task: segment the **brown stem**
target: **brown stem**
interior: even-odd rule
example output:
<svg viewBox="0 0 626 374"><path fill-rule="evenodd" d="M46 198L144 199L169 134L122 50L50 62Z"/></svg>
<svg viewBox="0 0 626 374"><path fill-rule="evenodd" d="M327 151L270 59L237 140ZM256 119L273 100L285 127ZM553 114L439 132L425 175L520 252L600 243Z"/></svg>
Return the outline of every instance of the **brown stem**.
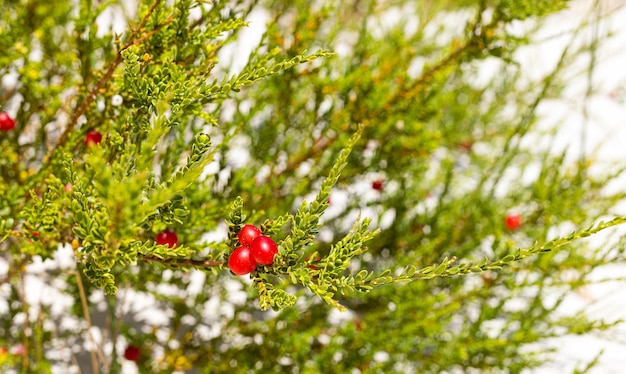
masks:
<svg viewBox="0 0 626 374"><path fill-rule="evenodd" d="M288 162L288 166L273 176L279 176L288 171L292 171L296 169L304 162L318 154L326 149L336 140L337 136L335 135L328 136L330 137L319 138L314 142L313 146L309 147L306 152L298 155L295 155L293 159Z"/></svg>
<svg viewBox="0 0 626 374"><path fill-rule="evenodd" d="M30 317L29 314L29 305L25 295L25 283L24 274L22 271L20 282L16 288L22 305L22 311L25 316L22 328L24 334L22 340L23 347L22 358L22 368L25 372L29 372L29 357L28 353L29 349L29 338L28 333L30 329L29 322Z"/></svg>
<svg viewBox="0 0 626 374"><path fill-rule="evenodd" d="M140 259L144 261L151 262L157 262L166 265L186 266L190 266L196 268L205 268L218 267L223 265L225 263L223 261L211 260L204 260L182 259L162 259L155 256L145 255L140 255Z"/></svg>
<svg viewBox="0 0 626 374"><path fill-rule="evenodd" d="M92 373L99 374L99 365L97 356L97 352L99 349L96 341L92 333L92 325L90 317L89 309L87 304L87 300L85 292L80 273L77 271L73 272L76 277L82 307L85 320L87 324L87 333L91 342L93 346L90 350L91 359L92 367Z"/></svg>
<svg viewBox="0 0 626 374"><path fill-rule="evenodd" d="M13 277L21 273L23 273L24 267L31 261L33 256L31 255L26 255L20 262L16 263L12 267L9 267L9 269L5 277L1 279L0 280L0 284L4 284L5 283L10 282Z"/></svg>

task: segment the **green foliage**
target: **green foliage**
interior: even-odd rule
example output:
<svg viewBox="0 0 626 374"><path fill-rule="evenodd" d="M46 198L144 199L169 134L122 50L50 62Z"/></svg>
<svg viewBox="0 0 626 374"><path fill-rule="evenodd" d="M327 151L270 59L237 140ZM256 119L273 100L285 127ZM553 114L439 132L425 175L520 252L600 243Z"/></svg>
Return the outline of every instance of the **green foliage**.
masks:
<svg viewBox="0 0 626 374"><path fill-rule="evenodd" d="M462 371L519 372L550 360L546 353L528 348L543 339L608 330L618 322L592 320L583 311L566 313L561 308L566 296L590 283L591 270L624 260L624 238L617 245L592 247L584 238L626 222L613 211L625 192L609 193L603 188L622 173L593 174L584 156L573 162L569 153L556 154L548 147L528 149L524 142L541 134L537 128L539 103L559 97L566 72L588 46L566 48L554 70L524 87L522 67L514 61L516 50L530 43L530 35L512 35L510 23L531 18L537 22L567 6L567 1L322 1L139 1L136 9L121 1L58 3L41 1L21 2L0 0L5 15L0 20L0 76L17 76L17 84L2 83L0 105L19 123L14 131L0 133L0 253L9 270L0 276L7 312L0 319L0 348L22 346L27 354L0 353L0 367L26 372L51 372L73 364L45 353L61 345L88 348L77 357L93 372L119 372L124 359L119 356L128 342L141 346L140 371L273 372L439 372ZM256 224L279 244L273 265L260 266L247 277L230 275L226 261L239 244L237 234L246 222ZM33 266L52 263L65 253L72 266L49 266L41 276L46 286L72 302L61 312L53 305L26 296ZM225 63L228 53L234 54L255 10L267 16L266 28L240 71ZM129 301L148 299L167 322L147 321ZM126 19L128 28L121 35L100 26L108 11ZM156 245L155 236L165 228L177 232L179 246ZM485 61L496 62L498 72L482 84L474 79ZM512 210L521 213L524 222L518 230L507 229L503 220ZM100 145L85 145L85 134L93 129L104 135ZM104 341L95 341L90 327L100 327ZM382 191L368 187L375 179L385 182ZM399 22L385 22L389 14L401 14ZM463 21L445 24L445 16ZM57 324L66 317L77 324Z"/></svg>
<svg viewBox="0 0 626 374"><path fill-rule="evenodd" d="M526 1L500 0L497 5L498 10L506 20L510 20L515 19L524 20L530 17L541 17L553 13L566 7L569 1L570 0L563 0L551 1L547 0L537 1Z"/></svg>

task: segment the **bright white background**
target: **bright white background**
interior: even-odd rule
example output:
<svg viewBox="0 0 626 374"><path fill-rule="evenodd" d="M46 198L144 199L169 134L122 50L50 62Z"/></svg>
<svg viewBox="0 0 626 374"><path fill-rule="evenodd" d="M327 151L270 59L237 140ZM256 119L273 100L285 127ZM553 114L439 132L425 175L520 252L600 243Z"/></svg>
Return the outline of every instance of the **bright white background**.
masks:
<svg viewBox="0 0 626 374"><path fill-rule="evenodd" d="M558 139L555 151L568 147L574 155L582 149L588 154L595 170L615 170L618 164L626 162L626 1L602 0L600 10L610 14L596 30L590 28L582 32L577 40L572 41L571 35L547 39L551 40L529 49L519 57L528 68L529 73L533 75L549 69L567 44L592 39L595 32L599 36L613 34L608 40L602 42L596 56L596 66L591 81L594 93L585 101L589 78L585 71L573 76L562 100L547 102L540 107L540 111L545 117L545 126L550 126L559 121ZM546 342L545 346L560 349L555 361L531 373L571 373L576 368L581 369L599 353L603 351L598 365L589 372L596 374L617 374L626 373L626 327L623 323L604 336L573 336ZM610 321L626 318L626 282L609 282L591 286L571 296L563 306L564 311L586 308L590 315ZM590 0L574 1L570 9L552 17L540 34L547 37L575 27L583 17L587 17L594 2ZM594 280L626 276L626 266L613 266L599 269L593 273ZM626 190L626 174L608 188ZM626 215L626 201L615 212ZM617 228L621 235L626 235L624 228ZM600 242L606 235L591 239ZM582 130L586 134L581 138Z"/></svg>

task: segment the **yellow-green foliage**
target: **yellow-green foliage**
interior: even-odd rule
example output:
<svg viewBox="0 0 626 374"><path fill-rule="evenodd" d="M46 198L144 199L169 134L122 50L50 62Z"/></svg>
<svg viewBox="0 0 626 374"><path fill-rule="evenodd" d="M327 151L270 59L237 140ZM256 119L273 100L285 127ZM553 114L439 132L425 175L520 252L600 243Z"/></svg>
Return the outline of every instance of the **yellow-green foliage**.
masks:
<svg viewBox="0 0 626 374"><path fill-rule="evenodd" d="M590 270L623 260L623 239L610 251L579 239L626 222L611 212L624 193L605 193L603 187L621 173L592 175L584 158L574 162L545 148L525 149L522 140L537 135L537 105L560 94L562 76L581 51L566 49L555 69L527 88L519 84L523 69L513 60L517 49L530 43L528 35L510 34L510 22L544 17L565 7L567 1L243 1L141 0L136 9L124 1L91 2L0 1L0 77L18 77L14 86L7 78L0 91L0 106L16 118L16 130L0 133L0 253L9 270L0 276L6 312L0 318L0 348L23 345L27 355L0 354L0 368L45 373L74 361L44 353L73 345L85 372L120 372L124 340L141 347L140 372L168 373L195 368L199 372L405 372L433 373L454 371L519 372L550 359L527 346L546 338L605 330L613 323L589 320L584 314L556 312L565 295L588 283ZM234 277L225 264L238 243L236 234L246 222L256 224L280 246L273 266L260 266L250 276ZM74 306L60 312L51 305L34 308L23 294L30 263L51 259L70 247L75 268L54 268L41 276L47 284L72 299ZM266 30L248 57L236 47L254 14L267 16ZM168 322L146 322L123 306L137 295L152 301ZM129 24L120 35L97 25L111 10ZM87 353L83 347L90 324L99 327L105 340ZM498 65L495 77L480 85L474 79L485 59ZM167 227L178 233L180 246L156 245L154 236ZM503 222L512 210L523 215L522 227L511 231ZM104 135L100 145L86 146L85 135L94 129ZM225 63L228 51L247 63L238 71ZM572 230L555 237L551 230L564 224ZM346 311L341 322L332 320L338 310ZM535 167L537 177L523 179ZM82 323L59 324L65 318ZM377 179L385 187L369 187Z"/></svg>

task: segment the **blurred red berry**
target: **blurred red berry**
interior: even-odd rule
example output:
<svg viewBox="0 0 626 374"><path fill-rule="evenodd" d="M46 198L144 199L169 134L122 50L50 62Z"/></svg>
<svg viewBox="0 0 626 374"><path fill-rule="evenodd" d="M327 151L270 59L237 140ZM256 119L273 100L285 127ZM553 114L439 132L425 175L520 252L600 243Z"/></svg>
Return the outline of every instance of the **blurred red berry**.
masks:
<svg viewBox="0 0 626 374"><path fill-rule="evenodd" d="M98 145L102 140L102 134L97 131L91 131L89 132L88 132L85 138L85 142L88 147L95 146L93 145Z"/></svg>
<svg viewBox="0 0 626 374"><path fill-rule="evenodd" d="M384 186L384 182L381 180L374 180L376 181L372 182L372 188L377 191L382 191Z"/></svg>
<svg viewBox="0 0 626 374"><path fill-rule="evenodd" d="M519 228L521 226L522 222L522 217L518 214L510 214L506 216L505 221L505 225L507 229L511 230L515 230Z"/></svg>
<svg viewBox="0 0 626 374"><path fill-rule="evenodd" d="M127 346L124 352L124 358L130 361L138 361L140 357L141 353L140 348L136 346L132 345L128 345L130 346Z"/></svg>
<svg viewBox="0 0 626 374"><path fill-rule="evenodd" d="M0 112L0 130L3 131L8 131L12 130L15 126L15 122L13 118L12 118L5 112Z"/></svg>

